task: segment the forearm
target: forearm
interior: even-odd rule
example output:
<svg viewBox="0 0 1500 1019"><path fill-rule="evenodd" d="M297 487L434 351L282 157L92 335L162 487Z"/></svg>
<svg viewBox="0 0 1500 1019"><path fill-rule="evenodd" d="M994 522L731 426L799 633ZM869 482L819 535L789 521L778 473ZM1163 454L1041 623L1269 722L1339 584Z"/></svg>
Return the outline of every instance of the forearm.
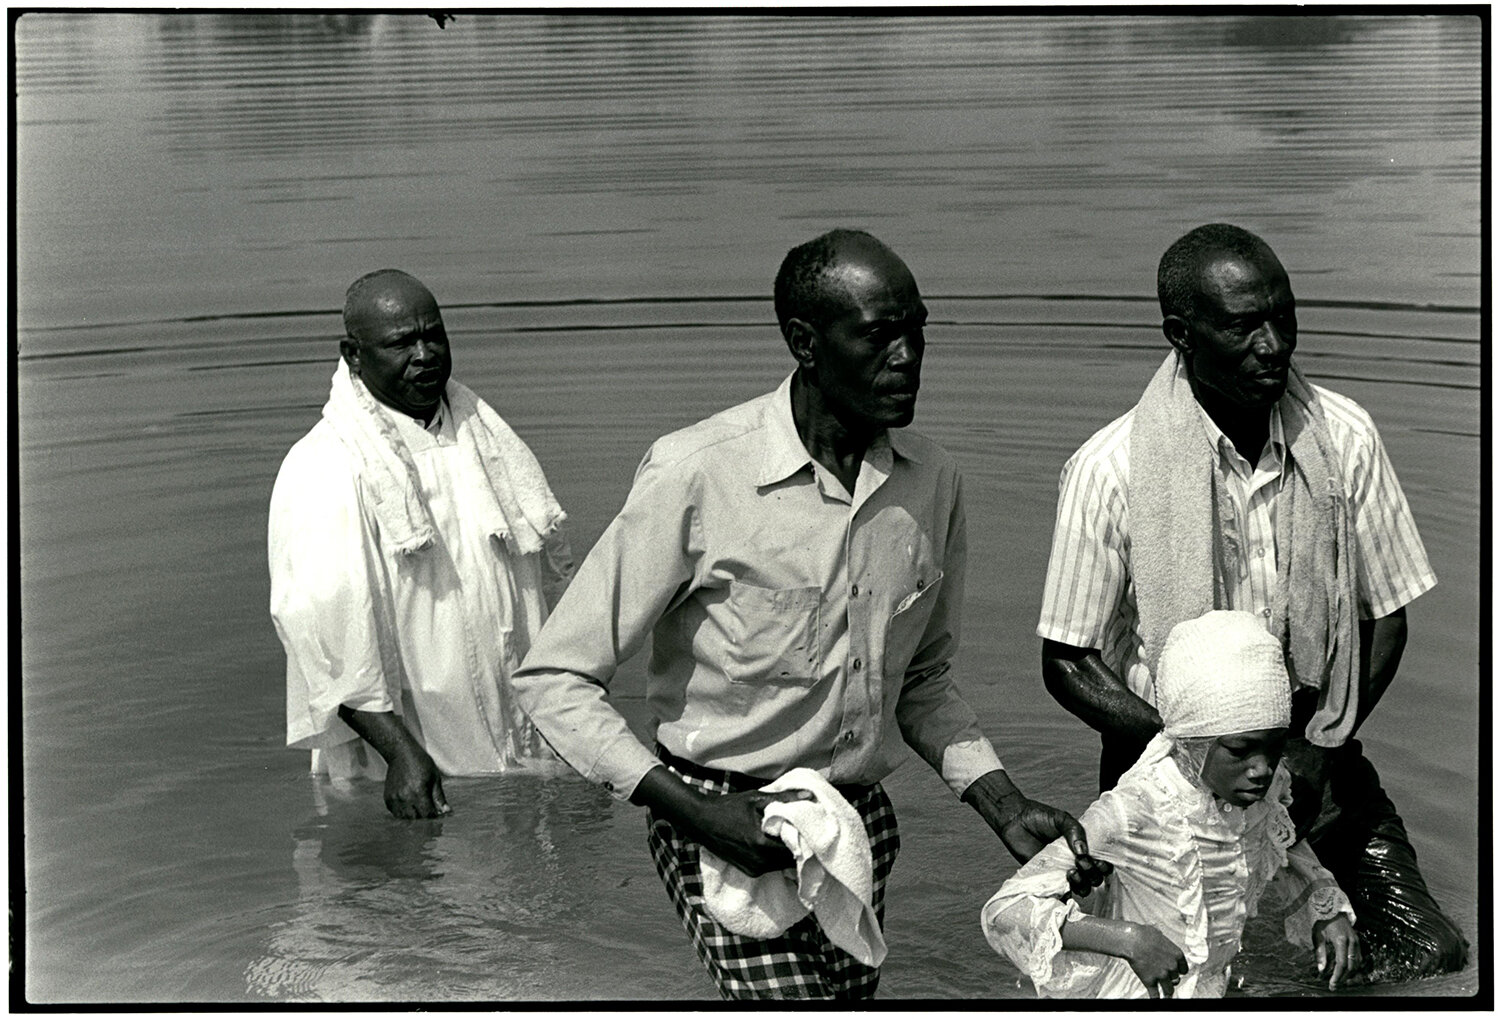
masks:
<svg viewBox="0 0 1500 1019"><path fill-rule="evenodd" d="M1149 741L1162 727L1161 717L1154 707L1128 689L1125 683L1104 663L1098 650L1077 648L1052 641L1043 641L1043 678L1049 693L1064 707L1096 731L1127 737L1143 742Z"/></svg>
<svg viewBox="0 0 1500 1019"><path fill-rule="evenodd" d="M1378 703L1393 680L1400 664L1407 640L1406 610L1402 608L1389 615L1378 619L1360 621L1359 675L1360 679L1359 701L1353 735Z"/></svg>
<svg viewBox="0 0 1500 1019"><path fill-rule="evenodd" d="M340 705L338 709L339 717L355 732L375 749L388 764L400 757L419 759L429 757L425 750L405 726L400 717L392 712L363 711Z"/></svg>
<svg viewBox="0 0 1500 1019"><path fill-rule="evenodd" d="M629 797L632 803L647 806L657 815L678 828L684 835L752 877L793 866L793 856L782 842L765 834L762 823L766 805L775 800L804 800L813 798L811 792L799 790L770 794L755 791L717 795L703 792L685 782L664 766L655 766L640 777Z"/></svg>
<svg viewBox="0 0 1500 1019"><path fill-rule="evenodd" d="M1131 948L1141 936L1139 925L1129 921L1090 916L1076 916L1065 920L1060 930L1062 944L1065 949L1094 952L1126 959L1130 958Z"/></svg>
<svg viewBox="0 0 1500 1019"><path fill-rule="evenodd" d="M959 799L980 813L993 828L997 831L1015 817L1025 805L1026 799L1003 769L989 772L976 779L962 793Z"/></svg>
<svg viewBox="0 0 1500 1019"><path fill-rule="evenodd" d="M647 806L655 813L678 825L693 827L704 797L690 785L680 779L663 765L652 768L642 776L629 796L629 802L641 806Z"/></svg>
<svg viewBox="0 0 1500 1019"><path fill-rule="evenodd" d="M936 666L911 669L894 712L903 740L937 771L956 795L961 795L978 777L1004 768L992 745L979 728L977 717L953 684L947 662L943 661Z"/></svg>

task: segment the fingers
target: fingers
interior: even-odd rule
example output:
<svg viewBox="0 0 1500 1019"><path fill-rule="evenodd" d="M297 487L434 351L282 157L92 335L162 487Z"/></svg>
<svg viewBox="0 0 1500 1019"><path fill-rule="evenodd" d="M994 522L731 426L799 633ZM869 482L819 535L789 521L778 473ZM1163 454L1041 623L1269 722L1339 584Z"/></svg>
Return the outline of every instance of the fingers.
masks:
<svg viewBox="0 0 1500 1019"><path fill-rule="evenodd" d="M1080 865L1086 866L1085 861L1090 860L1086 834L1079 822L1070 815L1062 812L1062 825L1065 839L1070 849Z"/></svg>
<svg viewBox="0 0 1500 1019"><path fill-rule="evenodd" d="M451 813L451 807L447 804L440 777L435 775L433 779L432 790L432 802L436 808L437 816L442 816Z"/></svg>
<svg viewBox="0 0 1500 1019"><path fill-rule="evenodd" d="M797 802L814 800L815 796L812 791L804 789L791 789L773 793L750 793L757 805L757 809L763 809L766 804L773 802Z"/></svg>
<svg viewBox="0 0 1500 1019"><path fill-rule="evenodd" d="M1357 938L1351 935L1348 939L1340 940L1336 945L1336 954L1335 969L1330 984L1330 989L1335 989L1356 972L1361 964L1360 948Z"/></svg>

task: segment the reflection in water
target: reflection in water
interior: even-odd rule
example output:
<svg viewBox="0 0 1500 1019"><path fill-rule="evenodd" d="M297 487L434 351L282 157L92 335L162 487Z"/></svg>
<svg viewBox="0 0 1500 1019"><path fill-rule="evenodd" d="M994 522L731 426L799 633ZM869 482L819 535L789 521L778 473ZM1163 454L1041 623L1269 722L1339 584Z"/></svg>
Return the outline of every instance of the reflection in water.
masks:
<svg viewBox="0 0 1500 1019"><path fill-rule="evenodd" d="M577 867L576 850L604 829L609 812L608 794L577 779L550 780L506 778L493 783L453 782L462 812L444 819L400 824L385 815L375 784L359 782L341 785L310 779L314 815L290 833L298 899L291 916L271 926L264 955L247 965L245 976L250 995L285 1002L486 1000L498 997L548 997L556 990L557 931L582 922L587 902L577 886L590 880L589 867Z"/></svg>

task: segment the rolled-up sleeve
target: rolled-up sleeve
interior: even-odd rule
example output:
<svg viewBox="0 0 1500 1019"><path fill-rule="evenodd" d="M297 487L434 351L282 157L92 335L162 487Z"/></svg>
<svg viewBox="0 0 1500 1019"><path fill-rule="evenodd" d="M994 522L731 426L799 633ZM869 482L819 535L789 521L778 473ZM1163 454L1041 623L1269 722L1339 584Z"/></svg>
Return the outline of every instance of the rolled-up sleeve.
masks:
<svg viewBox="0 0 1500 1019"><path fill-rule="evenodd" d="M607 699L609 685L619 665L641 647L666 609L685 596L694 574L696 525L692 501L677 478L664 478L650 469L649 455L623 508L589 553L511 680L520 704L556 752L584 777L604 785L616 798L627 799L646 772L659 763Z"/></svg>
<svg viewBox="0 0 1500 1019"><path fill-rule="evenodd" d="M361 510L356 480L346 466L321 455L314 444L298 444L288 455L276 479L270 505L268 535L272 619L287 655L287 745L293 748L324 749L358 738L336 715L340 704L367 711L399 712L399 694L395 694L382 659L377 599L378 547L371 525Z"/></svg>
<svg viewBox="0 0 1500 1019"><path fill-rule="evenodd" d="M982 734L975 714L953 684L950 665L957 648L967 555L966 520L961 488L955 481L955 496L948 523L943 563L943 575L925 631L906 672L895 715L904 740L939 773L953 791L960 795L981 775L1004 768L989 740Z"/></svg>

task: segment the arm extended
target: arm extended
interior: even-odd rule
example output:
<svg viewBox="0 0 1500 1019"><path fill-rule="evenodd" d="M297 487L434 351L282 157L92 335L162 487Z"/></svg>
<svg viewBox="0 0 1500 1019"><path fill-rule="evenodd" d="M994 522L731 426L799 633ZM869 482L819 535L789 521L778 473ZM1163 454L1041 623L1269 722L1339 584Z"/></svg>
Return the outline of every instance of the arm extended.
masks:
<svg viewBox="0 0 1500 1019"><path fill-rule="evenodd" d="M384 792L384 800L389 811L398 818L432 818L451 812L443 793L440 773L430 756L411 734L399 717L392 712L357 710L341 704L338 709L339 717L378 752L387 764Z"/></svg>

